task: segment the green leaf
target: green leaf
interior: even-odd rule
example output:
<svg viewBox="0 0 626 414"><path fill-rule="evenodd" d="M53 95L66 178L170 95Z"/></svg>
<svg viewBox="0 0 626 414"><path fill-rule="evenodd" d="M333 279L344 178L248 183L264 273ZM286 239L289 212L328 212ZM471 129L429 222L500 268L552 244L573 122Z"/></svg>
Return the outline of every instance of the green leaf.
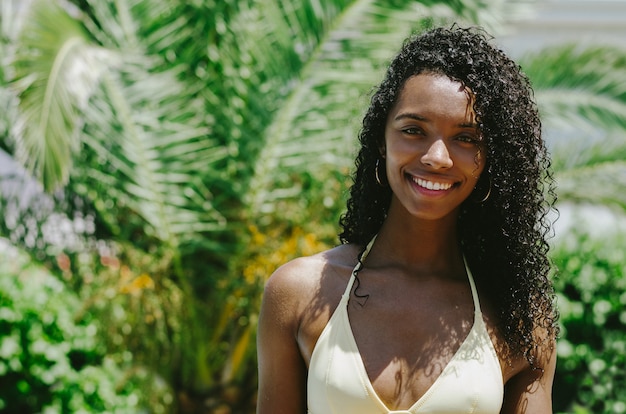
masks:
<svg viewBox="0 0 626 414"><path fill-rule="evenodd" d="M106 76L104 82L106 87L103 94L98 96L100 103L85 112L85 119L89 126L84 142L111 168L102 168L98 165L84 165L86 175L99 182L109 183L107 197L139 214L146 222L152 234L171 246L177 246L181 240L192 238L201 233L223 229L226 223L225 219L211 203L212 195L198 171L211 171L211 165L223 160L228 154L227 150L210 138L210 130L197 121L193 122L193 116L201 112L198 102L188 101L182 102L178 95L181 86L172 71L157 73L150 71L149 60L145 60L147 66L135 65L125 65L124 73L117 77ZM185 122L175 120L181 117Z"/></svg>
<svg viewBox="0 0 626 414"><path fill-rule="evenodd" d="M79 109L85 106L106 67L115 60L105 50L90 44L87 36L76 21L52 1L38 0L31 5L20 38L13 64L15 74L12 83L19 96L20 119L15 127L17 138L17 158L27 166L43 183L45 189L50 191L67 182L72 164L72 156L79 146L78 134L80 125Z"/></svg>
<svg viewBox="0 0 626 414"><path fill-rule="evenodd" d="M626 200L623 189L626 184L626 165L623 161L626 157L626 72L626 50L613 47L593 46L581 48L575 44L547 48L538 53L526 56L523 60L522 66L533 83L546 131L547 140L551 148L558 187L557 192L560 201L603 203L626 208Z"/></svg>
<svg viewBox="0 0 626 414"><path fill-rule="evenodd" d="M554 175L557 183L557 192L560 199L569 201L611 205L616 206L626 211L626 194L623 189L626 188L626 161L620 160L579 167L571 170L561 171Z"/></svg>
<svg viewBox="0 0 626 414"><path fill-rule="evenodd" d="M522 60L522 66L532 81L540 108L546 124L557 131L565 129L578 130L580 135L599 130L623 132L626 128L626 54L626 50L614 47L594 46L582 49L576 45L565 45L547 48L537 53L525 56Z"/></svg>
<svg viewBox="0 0 626 414"><path fill-rule="evenodd" d="M499 2L486 2L402 1L389 2L359 0L332 17L325 26L331 29L323 36L318 36L317 46L306 48L304 65L297 77L291 80L290 92L269 126L247 192L246 203L252 212L270 213L276 210L278 200L299 196L301 190L290 176L309 172L322 181L327 177L323 171L347 170L351 166L354 155L360 115L366 106L367 92L382 79L385 66L399 48L402 41L413 32L437 24L451 24L454 20L462 24L476 23L481 17L497 13ZM272 33L261 32L254 35L255 44L272 46ZM270 18L272 28L281 25ZM259 27L253 21L248 26ZM293 32L303 31L298 26ZM249 49L243 41L243 50ZM267 56L274 56L267 50Z"/></svg>

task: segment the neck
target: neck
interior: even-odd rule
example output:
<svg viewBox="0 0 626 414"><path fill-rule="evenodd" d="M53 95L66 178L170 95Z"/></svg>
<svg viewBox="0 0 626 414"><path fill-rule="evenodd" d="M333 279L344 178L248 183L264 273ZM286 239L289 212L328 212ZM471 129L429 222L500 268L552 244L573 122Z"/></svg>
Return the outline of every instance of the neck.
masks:
<svg viewBox="0 0 626 414"><path fill-rule="evenodd" d="M424 220L399 214L388 215L379 232L372 255L380 265L397 266L419 272L455 273L464 270L464 266L457 231L457 213L435 220Z"/></svg>

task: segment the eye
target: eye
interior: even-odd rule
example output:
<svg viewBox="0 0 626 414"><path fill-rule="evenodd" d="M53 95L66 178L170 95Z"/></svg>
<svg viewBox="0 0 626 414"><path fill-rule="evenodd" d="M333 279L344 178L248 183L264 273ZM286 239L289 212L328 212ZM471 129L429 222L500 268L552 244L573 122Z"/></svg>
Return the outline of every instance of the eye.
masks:
<svg viewBox="0 0 626 414"><path fill-rule="evenodd" d="M456 140L460 142L475 145L477 145L481 143L481 139L475 135L471 134L463 134L456 137Z"/></svg>
<svg viewBox="0 0 626 414"><path fill-rule="evenodd" d="M408 135L423 135L424 133L422 129L418 127L410 126L412 127L406 127L401 130L404 133Z"/></svg>

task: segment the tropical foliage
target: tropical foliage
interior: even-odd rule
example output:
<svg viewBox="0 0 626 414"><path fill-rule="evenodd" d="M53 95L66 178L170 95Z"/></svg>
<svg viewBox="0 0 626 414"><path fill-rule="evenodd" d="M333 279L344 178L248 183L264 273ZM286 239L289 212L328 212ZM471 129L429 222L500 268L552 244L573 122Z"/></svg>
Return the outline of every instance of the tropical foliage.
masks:
<svg viewBox="0 0 626 414"><path fill-rule="evenodd" d="M626 198L623 190L626 185L626 122L626 50L605 46L582 48L576 45L565 45L546 49L523 60L522 65L532 80L541 109L548 137L552 146L554 168L559 186L558 194L562 200L580 203L607 204L626 211Z"/></svg>
<svg viewBox="0 0 626 414"><path fill-rule="evenodd" d="M91 315L76 320L76 315L80 314L82 306L80 298L65 286L62 281L28 260L26 255L4 244L0 257L0 334L2 338L0 349L0 409L7 412L109 412L122 410L126 412L137 411L141 396L142 381L158 392L151 394L156 398L151 404L153 408L165 407L167 400L172 398L164 384L149 380L152 376L145 372L138 372L131 377L126 374L132 366L132 354L128 352L115 355L109 353L97 334L104 326Z"/></svg>
<svg viewBox="0 0 626 414"><path fill-rule="evenodd" d="M263 280L279 263L322 243L334 243L331 224L338 216L352 146L354 123L360 108L356 102L402 38L414 28L461 14L474 18L491 13L483 3L467 8L461 3L400 1L392 4L363 1L305 2L211 2L124 0L114 2L79 1L61 8L61 2L37 1L26 9L15 2L3 2L5 93L15 117L7 120L2 145L55 195L29 198L26 210L20 197L7 201L8 220L3 224L4 235L52 269L85 302L84 310L103 322L102 338L110 352L132 351L134 364L152 369L170 384L181 409L195 410L193 404L242 406L253 401L255 313ZM44 229L57 220L71 227L52 242ZM296 238L314 231L318 236L302 245Z"/></svg>
<svg viewBox="0 0 626 414"><path fill-rule="evenodd" d="M556 283L559 307L561 314L562 337L558 344L559 363L555 386L555 412L598 413L626 413L626 376L622 368L626 362L626 313L623 308L626 303L626 259L623 247L626 241L623 234L614 233L601 240L595 240L587 235L574 231L563 240L553 254L555 264L560 270Z"/></svg>
<svg viewBox="0 0 626 414"><path fill-rule="evenodd" d="M77 332L95 325L99 342L82 351L94 356L92 366L110 373L125 370L125 381L118 384L120 410L132 403L159 412L170 405L180 412L244 412L254 406L255 375L254 350L255 322L263 281L275 268L294 256L313 253L335 243L336 222L343 208L358 122L370 89L379 79L385 64L409 33L436 24L480 24L497 33L504 16L531 6L504 1L246 0L191 1L187 0L34 0L28 7L16 0L1 2L0 146L28 170L15 166L0 184L4 215L0 235L27 252L61 281L69 305L59 320L72 313ZM608 171L626 176L620 156L626 151L623 139L625 120L624 51L568 47L525 58L523 65L535 84L553 144L560 196L565 199L626 205L617 188L624 181L605 179ZM591 133L597 140L563 144L563 137L584 138ZM578 145L586 145L585 158L568 153ZM28 174L35 176L47 193L37 191ZM16 309L16 304L3 298L0 309ZM155 399L154 383L167 388ZM51 389L66 386L66 380L54 380ZM12 269L0 277L11 277L23 271ZM106 356L117 364L102 368ZM17 281L6 289L24 289ZM594 180L606 180L607 186L598 186ZM93 403L92 410L108 409Z"/></svg>

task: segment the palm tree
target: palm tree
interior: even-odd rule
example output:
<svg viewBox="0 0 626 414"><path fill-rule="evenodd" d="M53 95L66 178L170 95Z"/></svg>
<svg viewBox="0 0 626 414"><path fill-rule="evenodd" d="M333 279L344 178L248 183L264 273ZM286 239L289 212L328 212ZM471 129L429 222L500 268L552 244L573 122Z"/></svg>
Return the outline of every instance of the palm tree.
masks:
<svg viewBox="0 0 626 414"><path fill-rule="evenodd" d="M342 205L341 187L352 160L356 132L368 89L377 82L383 67L407 34L435 24L478 23L495 32L503 15L516 5L500 1L329 0L192 2L180 0L75 0L64 9L55 2L35 0L18 38L5 33L14 0L2 2L3 53L13 63L1 66L7 81L0 91L16 102L10 135L5 131L2 145L37 176L45 189L55 193L61 209L92 224L93 229L81 235L91 251L97 251L94 274L85 279L84 270L73 260L71 269L83 279L70 283L90 295L85 309L98 305L109 311L112 338L121 335L143 364L151 365L177 389L203 395L222 389L232 397L232 389L223 387L234 382L254 388L253 344L254 323L262 277L245 278L250 259L265 260L276 246L258 235L270 231L282 240L307 223L330 223L325 211L335 217ZM547 94L558 86L542 80L530 63L527 69L536 85L545 112L560 120L564 101ZM137 311L125 315L133 330L125 334L111 315L118 304ZM103 294L113 286L120 293L112 299ZM65 249L73 259L84 248ZM326 209L302 199L302 191ZM606 92L613 98L618 86ZM580 106L582 115L593 113ZM41 256L42 248L30 249Z"/></svg>
<svg viewBox="0 0 626 414"><path fill-rule="evenodd" d="M299 202L301 189L329 177L323 170L349 165L355 126L344 122L356 117L361 92L375 82L375 74L411 30L458 18L473 22L494 22L499 10L479 1L470 6L461 2L427 1L326 1L199 2L142 0L76 1L66 10L55 2L35 0L28 8L17 8L18 1L3 1L3 50L12 62L3 68L8 81L2 91L17 102L17 114L2 144L38 178L46 190L54 193L62 211L92 223L93 230L80 235L90 248L66 247L60 254L70 256L74 277L69 283L88 297L85 309L104 308L99 314L107 322L111 348L119 347L118 338L135 353L137 361L153 367L180 391L205 395L236 380L254 388L254 366L244 362L253 358L254 315L262 281L237 277L245 266L239 262L250 255L248 227L275 224L279 208ZM61 248L31 247L32 256L54 263ZM17 38L7 28L16 12L28 12ZM86 250L97 252L90 271L81 270L77 257ZM120 306L130 311L117 323L112 315ZM119 294L112 298L105 295L113 286ZM130 323L132 330L124 334L120 325ZM16 229L5 226L5 233L14 237ZM302 224L307 218L292 216ZM47 260L41 253L53 251Z"/></svg>
<svg viewBox="0 0 626 414"><path fill-rule="evenodd" d="M562 202L581 204L602 204L626 211L626 151L626 61L626 49L602 46L584 48L567 44L546 49L533 55L525 56L522 65L534 84L536 93L544 118L548 140L551 145L559 197Z"/></svg>

